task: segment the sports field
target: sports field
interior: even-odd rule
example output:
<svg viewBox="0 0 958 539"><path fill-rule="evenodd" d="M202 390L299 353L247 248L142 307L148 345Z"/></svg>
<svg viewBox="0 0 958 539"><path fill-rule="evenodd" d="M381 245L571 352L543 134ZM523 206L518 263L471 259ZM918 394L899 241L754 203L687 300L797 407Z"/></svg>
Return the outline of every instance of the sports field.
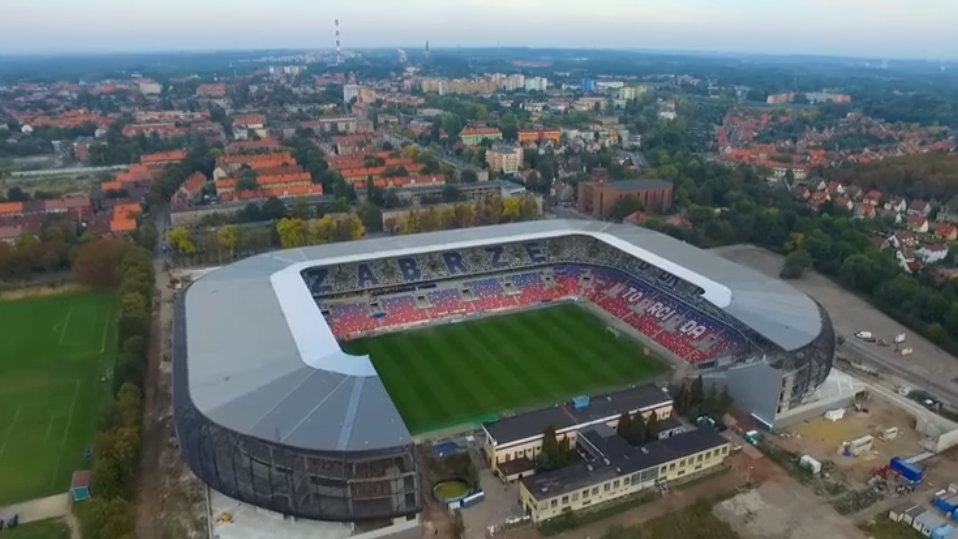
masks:
<svg viewBox="0 0 958 539"><path fill-rule="evenodd" d="M64 295L0 302L0 447L0 505L67 491L72 471L90 466L84 459L85 448L91 443L100 406L109 396L109 382L101 381L111 369L115 351L112 295L101 293L84 292Z"/></svg>
<svg viewBox="0 0 958 539"><path fill-rule="evenodd" d="M348 342L343 346L350 354L368 353L410 430L416 434L490 418L503 411L553 402L602 388L646 380L664 372L667 368L663 363L644 354L641 344L624 335L617 337L606 329L606 322L576 305L561 305L543 309L427 328Z"/></svg>

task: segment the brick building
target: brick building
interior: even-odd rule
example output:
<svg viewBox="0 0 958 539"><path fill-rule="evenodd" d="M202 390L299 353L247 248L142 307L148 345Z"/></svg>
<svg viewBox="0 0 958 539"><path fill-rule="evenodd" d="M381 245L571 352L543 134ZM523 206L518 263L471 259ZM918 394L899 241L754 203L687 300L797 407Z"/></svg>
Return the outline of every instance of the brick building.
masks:
<svg viewBox="0 0 958 539"><path fill-rule="evenodd" d="M578 210L597 218L607 218L611 213L613 207L618 200L628 195L635 195L642 203L644 211L656 213L666 211L672 207L673 186L670 182L654 179L622 180L611 180L604 171L593 171L598 173L591 176L590 181L580 183L578 187Z"/></svg>

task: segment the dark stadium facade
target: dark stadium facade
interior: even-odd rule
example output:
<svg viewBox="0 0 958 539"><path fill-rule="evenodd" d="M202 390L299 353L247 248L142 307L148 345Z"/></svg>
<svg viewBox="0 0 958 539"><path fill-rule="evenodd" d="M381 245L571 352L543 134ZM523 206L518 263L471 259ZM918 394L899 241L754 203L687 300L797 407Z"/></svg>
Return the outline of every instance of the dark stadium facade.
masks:
<svg viewBox="0 0 958 539"><path fill-rule="evenodd" d="M683 300L683 304L725 325L741 344L693 366L705 376L726 382L739 404L769 423L823 385L831 369L836 340L828 313L808 297L785 284L658 233L633 226L581 221L542 221L301 248L255 256L210 272L188 287L176 302L174 324L174 420L182 457L197 476L214 489L239 500L288 515L320 520L369 521L413 516L421 510L423 491L413 441L367 357L349 357L340 348L317 304L324 298L366 294L371 290L413 290L426 283L528 268L607 268L634 276Z"/></svg>

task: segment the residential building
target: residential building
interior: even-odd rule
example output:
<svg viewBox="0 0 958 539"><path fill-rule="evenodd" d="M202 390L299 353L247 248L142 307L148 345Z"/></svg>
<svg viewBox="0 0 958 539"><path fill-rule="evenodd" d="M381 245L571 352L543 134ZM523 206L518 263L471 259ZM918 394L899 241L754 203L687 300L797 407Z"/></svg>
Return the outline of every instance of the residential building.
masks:
<svg viewBox="0 0 958 539"><path fill-rule="evenodd" d="M206 97L210 98L221 97L225 97L227 93L227 85L224 83L213 83L209 84L200 84L195 92L198 97Z"/></svg>
<svg viewBox="0 0 958 539"><path fill-rule="evenodd" d="M913 232L921 234L929 232L929 226L928 221L926 218L919 216L912 216L907 219L907 228Z"/></svg>
<svg viewBox="0 0 958 539"><path fill-rule="evenodd" d="M664 212L671 208L673 187L670 182L656 179L625 180L611 181L606 178L599 179L579 183L578 192L578 210L597 218L608 218L618 200L628 195L634 195L642 202L644 210L648 212Z"/></svg>
<svg viewBox="0 0 958 539"><path fill-rule="evenodd" d="M524 89L527 91L539 91L544 92L548 90L549 82L547 78L543 77L527 77L525 80Z"/></svg>
<svg viewBox="0 0 958 539"><path fill-rule="evenodd" d="M79 162L84 163L88 162L90 158L90 148L94 142L93 137L78 137L74 142L72 146L74 159Z"/></svg>
<svg viewBox="0 0 958 539"><path fill-rule="evenodd" d="M154 96L162 94L163 85L154 80L146 78L142 78L137 81L138 88L140 93L146 96Z"/></svg>
<svg viewBox="0 0 958 539"><path fill-rule="evenodd" d="M932 208L931 204L927 201L916 199L909 204L906 213L910 216L927 217L930 215Z"/></svg>
<svg viewBox="0 0 958 539"><path fill-rule="evenodd" d="M233 134L235 139L242 140L247 140L253 136L263 138L267 137L266 124L267 119L265 114L253 113L251 114L238 114L233 117Z"/></svg>
<svg viewBox="0 0 958 539"><path fill-rule="evenodd" d="M663 433L673 433L679 426L672 417L674 403L666 390L653 384L645 384L587 399L584 403L578 402L543 408L499 419L482 425L485 434L484 453L492 470L507 480L512 481L535 473L535 461L541 451L543 434L549 426L555 429L557 439L561 442L568 439L574 445L581 432L591 427L602 425L614 428L624 411L632 414L641 413L646 419L654 412L663 426Z"/></svg>
<svg viewBox="0 0 958 539"><path fill-rule="evenodd" d="M358 101L359 95L360 86L357 84L345 84L343 87L343 101L346 103L351 103L354 99Z"/></svg>
<svg viewBox="0 0 958 539"><path fill-rule="evenodd" d="M538 142L551 141L557 144L561 141L561 130L554 128L538 128L536 129L523 129L518 131L518 140L520 144L527 144L533 142Z"/></svg>
<svg viewBox="0 0 958 539"><path fill-rule="evenodd" d="M648 490L652 490L674 481L696 476L718 468L729 455L730 445L728 440L712 430L699 430L682 433L634 448L613 432L599 428L580 435L580 449L590 458L567 467L522 478L519 484L519 498L525 513L536 523Z"/></svg>
<svg viewBox="0 0 958 539"><path fill-rule="evenodd" d="M926 265L934 264L943 261L948 255L949 249L945 246L937 244L933 244L931 245L925 245L916 250L915 253Z"/></svg>
<svg viewBox="0 0 958 539"><path fill-rule="evenodd" d="M522 74L511 74L504 78L501 86L504 91L509 92L524 89L525 85L525 76Z"/></svg>
<svg viewBox="0 0 958 539"><path fill-rule="evenodd" d="M595 92L597 87L597 83L595 79L589 78L582 78L580 82L580 91L584 93L590 93Z"/></svg>
<svg viewBox="0 0 958 539"><path fill-rule="evenodd" d="M955 224L947 222L943 222L935 225L935 235L945 241L954 241L958 240L958 228Z"/></svg>
<svg viewBox="0 0 958 539"><path fill-rule="evenodd" d="M486 159L491 171L506 174L516 174L519 170L523 163L523 150L520 145L512 144L496 144L486 152Z"/></svg>
<svg viewBox="0 0 958 539"><path fill-rule="evenodd" d="M460 133L460 138L463 144L467 146L476 146L482 143L483 140L498 141L502 140L502 133L498 128L484 127L465 127Z"/></svg>

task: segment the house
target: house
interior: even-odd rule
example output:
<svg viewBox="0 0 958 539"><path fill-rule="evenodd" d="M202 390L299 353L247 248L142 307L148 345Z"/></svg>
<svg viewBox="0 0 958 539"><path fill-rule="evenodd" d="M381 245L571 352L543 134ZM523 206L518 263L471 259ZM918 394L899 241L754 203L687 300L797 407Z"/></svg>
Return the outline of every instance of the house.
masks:
<svg viewBox="0 0 958 539"><path fill-rule="evenodd" d="M241 140L247 140L253 135L260 138L265 138L267 134L265 125L267 120L265 114L238 114L233 117L233 134L236 139Z"/></svg>
<svg viewBox="0 0 958 539"><path fill-rule="evenodd" d="M213 83L211 84L201 84L197 87L196 94L199 97L225 97L227 92L227 85L224 83Z"/></svg>
<svg viewBox="0 0 958 539"><path fill-rule="evenodd" d="M804 200L808 200L811 196L811 192L806 186L801 184L797 184L792 190L793 195L797 198Z"/></svg>
<svg viewBox="0 0 958 539"><path fill-rule="evenodd" d="M124 203L114 206L110 223L110 232L114 234L127 234L135 231L137 227L137 219L142 211L140 204L136 203Z"/></svg>
<svg viewBox="0 0 958 539"><path fill-rule="evenodd" d="M928 221L925 217L919 216L912 216L907 218L907 226L910 231L917 233L927 233L929 229Z"/></svg>
<svg viewBox="0 0 958 539"><path fill-rule="evenodd" d="M883 198L883 194L879 191L874 189L869 191L864 195L863 200L865 203L875 207L879 206Z"/></svg>
<svg viewBox="0 0 958 539"><path fill-rule="evenodd" d="M931 244L929 245L925 245L918 249L915 253L926 265L934 264L942 261L948 256L949 250L947 247L939 244Z"/></svg>
<svg viewBox="0 0 958 539"><path fill-rule="evenodd" d="M902 197L893 197L883 205L886 210L897 212L895 213L901 213L905 212L908 207L906 200Z"/></svg>
<svg viewBox="0 0 958 539"><path fill-rule="evenodd" d="M476 146L482 143L483 140L497 141L501 141L503 137L501 132L498 128L482 127L466 127L460 133L460 138L463 144L467 146Z"/></svg>
<svg viewBox="0 0 958 539"><path fill-rule="evenodd" d="M958 240L958 226L949 222L940 222L935 227L935 235L945 241L954 241Z"/></svg>
<svg viewBox="0 0 958 539"><path fill-rule="evenodd" d="M914 248L919 244L918 240L915 234L909 231L899 231L889 237L889 242L897 248L906 247Z"/></svg>
<svg viewBox="0 0 958 539"><path fill-rule="evenodd" d="M523 149L520 145L499 143L492 146L486 153L486 159L491 171L498 172L505 174L516 174L523 163Z"/></svg>
<svg viewBox="0 0 958 539"><path fill-rule="evenodd" d="M829 193L836 195L841 195L845 194L846 190L844 186L840 183L836 181L828 181L826 187Z"/></svg>
<svg viewBox="0 0 958 539"><path fill-rule="evenodd" d="M856 218L863 219L874 219L876 214L875 206L872 205L865 202L860 202L855 204L855 208L854 213Z"/></svg>
<svg viewBox="0 0 958 539"><path fill-rule="evenodd" d="M910 216L915 216L927 218L930 215L932 207L930 203L926 201L916 199L910 203L906 213Z"/></svg>

